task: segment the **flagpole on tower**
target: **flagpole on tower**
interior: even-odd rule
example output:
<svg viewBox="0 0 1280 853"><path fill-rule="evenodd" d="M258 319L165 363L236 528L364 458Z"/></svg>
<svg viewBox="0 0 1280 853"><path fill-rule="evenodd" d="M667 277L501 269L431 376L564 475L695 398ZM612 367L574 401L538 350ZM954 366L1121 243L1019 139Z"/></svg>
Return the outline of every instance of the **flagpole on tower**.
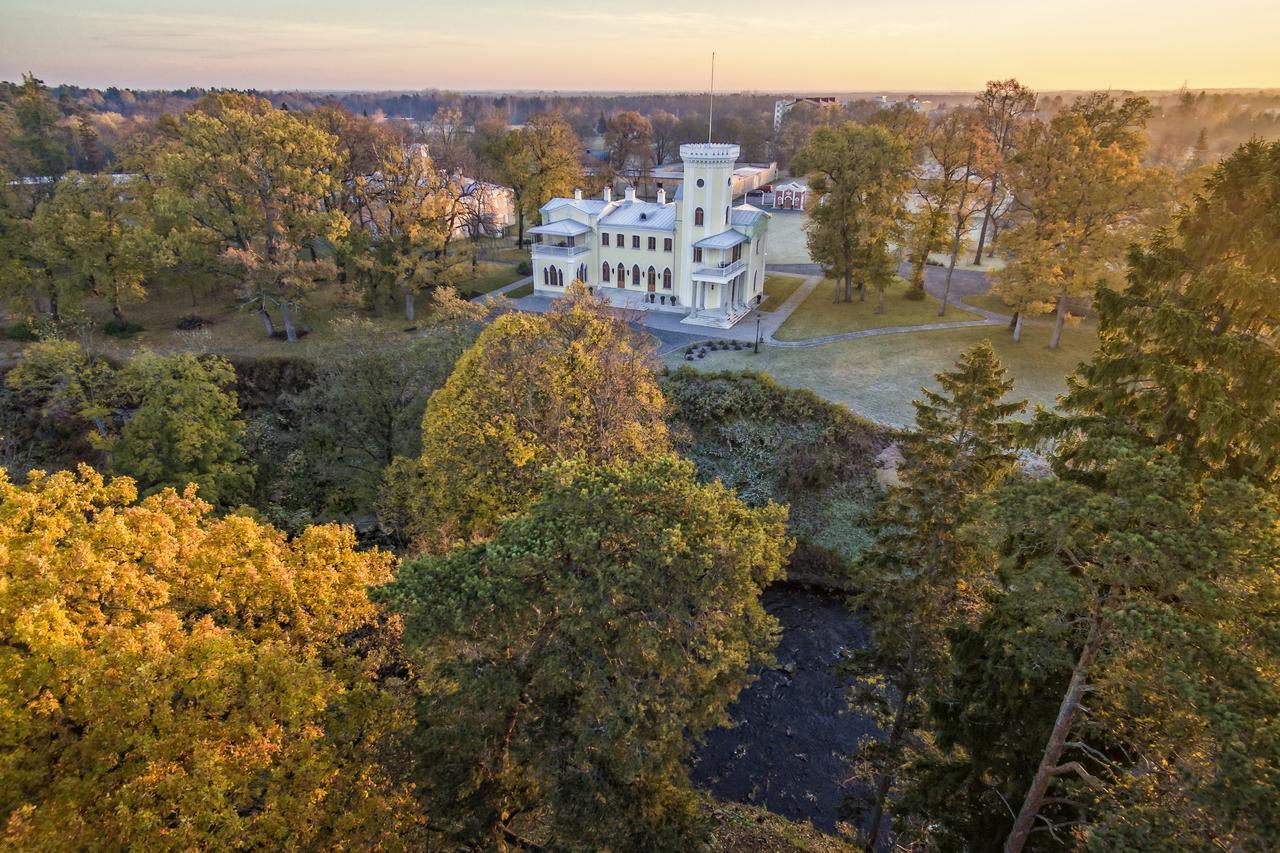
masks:
<svg viewBox="0 0 1280 853"><path fill-rule="evenodd" d="M712 125L714 109L714 78L715 52L713 52L711 58L711 75L709 111L708 128L708 143L712 143Z"/></svg>

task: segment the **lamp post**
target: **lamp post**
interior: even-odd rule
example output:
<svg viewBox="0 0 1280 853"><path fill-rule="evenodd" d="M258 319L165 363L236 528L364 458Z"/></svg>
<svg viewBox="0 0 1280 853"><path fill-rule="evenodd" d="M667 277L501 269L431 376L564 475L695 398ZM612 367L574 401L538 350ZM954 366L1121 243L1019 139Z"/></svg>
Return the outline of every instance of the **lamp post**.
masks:
<svg viewBox="0 0 1280 853"><path fill-rule="evenodd" d="M759 350L761 317L757 310L757 325L754 348L754 354L758 354Z"/></svg>

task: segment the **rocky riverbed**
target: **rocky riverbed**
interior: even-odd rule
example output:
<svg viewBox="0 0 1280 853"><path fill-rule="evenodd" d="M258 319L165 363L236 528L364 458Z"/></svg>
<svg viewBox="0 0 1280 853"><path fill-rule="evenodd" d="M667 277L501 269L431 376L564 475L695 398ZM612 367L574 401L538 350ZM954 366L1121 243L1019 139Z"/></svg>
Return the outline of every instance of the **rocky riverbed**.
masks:
<svg viewBox="0 0 1280 853"><path fill-rule="evenodd" d="M720 799L754 804L794 820L808 820L820 829L834 830L841 802L852 791L844 781L848 775L847 755L855 749L861 737L876 730L868 717L848 711L846 684L833 670L849 650L864 646L868 635L856 616L848 610L839 595L790 584L779 584L764 593L765 607L781 622L782 632L774 666L759 673L759 677L731 709L734 725L712 731L692 761L692 779Z"/></svg>

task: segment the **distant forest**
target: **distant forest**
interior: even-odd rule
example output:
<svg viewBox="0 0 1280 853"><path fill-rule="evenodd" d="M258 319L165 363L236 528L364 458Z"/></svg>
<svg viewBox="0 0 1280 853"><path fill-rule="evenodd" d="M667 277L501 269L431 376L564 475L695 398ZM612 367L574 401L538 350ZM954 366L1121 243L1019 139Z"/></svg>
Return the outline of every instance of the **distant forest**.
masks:
<svg viewBox="0 0 1280 853"><path fill-rule="evenodd" d="M303 110L334 106L369 118L428 123L444 114L469 126L486 122L525 123L532 114L558 111L584 142L601 134L611 116L633 111L651 119L660 116L672 120L676 142L701 138L707 124L707 93L463 93L440 90L325 93L323 91L250 91L284 109ZM1250 138L1280 139L1280 89L1251 92L1176 91L1144 94L1152 102L1153 114L1148 124L1150 162L1176 165L1219 158ZM114 87L101 89L59 84L48 89L65 116L81 118L94 127L106 167L113 163L115 149L133 133L151 126L160 115L182 113L213 90L196 87L179 90L136 90ZM773 109L778 93L724 93L715 97L715 139L739 143L744 161L779 160L784 166L796 140L788 137L786 123L776 139L773 127ZM1074 100L1075 93L1045 93L1040 96L1039 111L1046 118ZM933 108L942 109L970 103L966 95L952 92L938 95L923 93L919 97L931 99ZM859 120L877 108L873 102L852 96L842 114ZM12 98L19 83L0 83L0 100ZM814 119L802 109L788 116L794 124L808 124Z"/></svg>

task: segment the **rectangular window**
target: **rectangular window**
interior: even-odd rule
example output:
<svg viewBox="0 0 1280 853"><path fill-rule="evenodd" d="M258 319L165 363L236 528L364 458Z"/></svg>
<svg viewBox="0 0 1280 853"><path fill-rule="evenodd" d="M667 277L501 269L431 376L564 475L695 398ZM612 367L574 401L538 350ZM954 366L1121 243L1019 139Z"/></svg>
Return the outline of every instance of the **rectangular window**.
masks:
<svg viewBox="0 0 1280 853"><path fill-rule="evenodd" d="M601 232L601 242L603 246L610 246L609 234L605 232Z"/></svg>
<svg viewBox="0 0 1280 853"><path fill-rule="evenodd" d="M668 252L672 251L672 238L664 238L664 251Z"/></svg>
<svg viewBox="0 0 1280 853"><path fill-rule="evenodd" d="M693 251L693 258L694 262L701 262L703 258L702 248L695 247Z"/></svg>
<svg viewBox="0 0 1280 853"><path fill-rule="evenodd" d="M632 240L632 249L640 249L640 239L639 235L633 235Z"/></svg>
<svg viewBox="0 0 1280 853"><path fill-rule="evenodd" d="M652 251L656 249L656 237L648 237L648 250Z"/></svg>

